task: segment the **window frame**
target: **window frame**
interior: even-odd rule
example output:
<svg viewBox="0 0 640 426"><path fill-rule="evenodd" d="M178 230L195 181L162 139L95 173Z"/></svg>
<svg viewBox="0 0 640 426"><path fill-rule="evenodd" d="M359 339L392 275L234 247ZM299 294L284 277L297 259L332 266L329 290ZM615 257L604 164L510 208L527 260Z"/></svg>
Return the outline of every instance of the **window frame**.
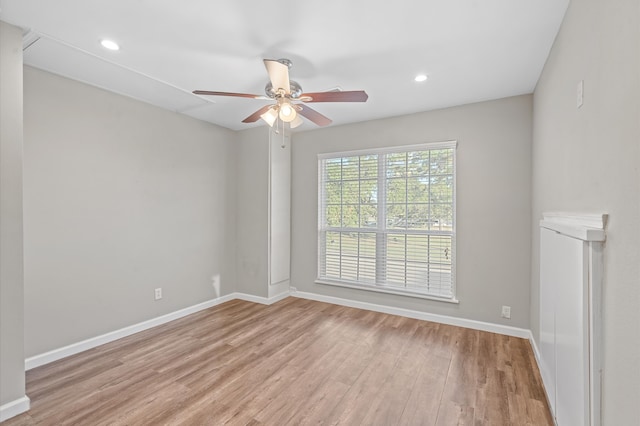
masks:
<svg viewBox="0 0 640 426"><path fill-rule="evenodd" d="M317 191L318 189L317 220L317 267L315 283L370 291L452 303L458 304L456 284L456 258L457 220L456 216L457 180L457 141L451 139L450 141L436 142L378 148L325 153L317 154L318 174ZM323 232L329 232L323 224L324 214L322 210L325 205L323 197L324 193L323 161L331 159L360 156L386 154L396 154L417 151L430 151L440 149L452 149L453 160L452 169L453 183L452 206L452 232L445 234L451 236L451 297L441 296L413 290L409 288L395 287L388 284L368 283L353 281L346 281L324 277L320 277L323 263L323 256L326 256L326 252L323 253L321 245ZM382 231L378 228L371 231L378 233L384 234L393 233L394 229L387 227L386 220ZM340 229L353 230L360 233L370 231L359 224L357 228L346 227L341 225ZM436 235L442 235L441 231L429 231L421 233L431 236ZM386 179L378 167L377 178L379 182ZM410 236L406 229L398 231ZM376 255L376 262L379 260L378 255ZM379 185L378 190L382 189Z"/></svg>

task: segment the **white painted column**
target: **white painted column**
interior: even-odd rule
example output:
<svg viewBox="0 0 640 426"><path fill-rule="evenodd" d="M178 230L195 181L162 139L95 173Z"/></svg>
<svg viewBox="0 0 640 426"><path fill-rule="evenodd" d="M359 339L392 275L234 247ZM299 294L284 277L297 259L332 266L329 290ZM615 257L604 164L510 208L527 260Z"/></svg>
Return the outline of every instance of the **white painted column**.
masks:
<svg viewBox="0 0 640 426"><path fill-rule="evenodd" d="M0 422L29 409L29 400L25 393L24 334L23 240L22 170L23 136L23 88L22 33L21 29L0 21Z"/></svg>

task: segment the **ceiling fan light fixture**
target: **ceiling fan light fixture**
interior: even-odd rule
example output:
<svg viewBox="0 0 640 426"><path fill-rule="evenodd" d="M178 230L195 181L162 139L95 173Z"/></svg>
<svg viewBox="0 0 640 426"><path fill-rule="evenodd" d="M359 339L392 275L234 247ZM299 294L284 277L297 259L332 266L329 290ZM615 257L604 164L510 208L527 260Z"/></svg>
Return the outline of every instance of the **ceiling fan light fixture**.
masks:
<svg viewBox="0 0 640 426"><path fill-rule="evenodd" d="M426 74L419 74L413 79L417 82L423 82L427 80L428 78Z"/></svg>
<svg viewBox="0 0 640 426"><path fill-rule="evenodd" d="M277 114L276 108L270 108L269 110L260 116L271 128L274 124L278 117L278 112Z"/></svg>
<svg viewBox="0 0 640 426"><path fill-rule="evenodd" d="M279 112L279 117L282 121L291 123L297 117L297 113L294 107L288 102L284 102L280 105Z"/></svg>

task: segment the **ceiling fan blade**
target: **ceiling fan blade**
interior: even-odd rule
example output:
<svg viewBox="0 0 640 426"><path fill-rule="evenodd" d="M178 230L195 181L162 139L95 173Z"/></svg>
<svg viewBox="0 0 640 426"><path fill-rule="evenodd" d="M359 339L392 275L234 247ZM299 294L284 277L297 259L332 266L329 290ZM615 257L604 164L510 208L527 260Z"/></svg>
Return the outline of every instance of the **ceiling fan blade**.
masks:
<svg viewBox="0 0 640 426"><path fill-rule="evenodd" d="M209 95L220 96L239 97L259 99L266 98L262 95L248 94L243 93L223 92L212 91L200 90L196 90L191 93L198 95Z"/></svg>
<svg viewBox="0 0 640 426"><path fill-rule="evenodd" d="M286 65L276 60L264 59L264 63L274 90L283 89L286 94L290 94L289 67Z"/></svg>
<svg viewBox="0 0 640 426"><path fill-rule="evenodd" d="M266 105L261 108L243 120L242 121L242 122L247 123L251 123L255 122L261 118L261 115L268 111L273 105Z"/></svg>
<svg viewBox="0 0 640 426"><path fill-rule="evenodd" d="M296 104L297 110L299 106L299 114L303 116L319 126L325 126L331 124L332 120L309 107L305 105L301 104Z"/></svg>
<svg viewBox="0 0 640 426"><path fill-rule="evenodd" d="M358 91L331 91L327 92L305 93L301 94L301 99L305 102L367 102L368 96L366 92L362 90ZM312 98L309 100L303 99L305 98Z"/></svg>

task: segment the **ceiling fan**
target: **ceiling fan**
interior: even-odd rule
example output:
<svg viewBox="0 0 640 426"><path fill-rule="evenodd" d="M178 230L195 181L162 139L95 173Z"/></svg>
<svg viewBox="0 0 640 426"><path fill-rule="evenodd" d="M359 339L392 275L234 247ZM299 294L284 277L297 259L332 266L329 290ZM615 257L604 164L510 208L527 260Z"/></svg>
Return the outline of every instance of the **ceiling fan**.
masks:
<svg viewBox="0 0 640 426"><path fill-rule="evenodd" d="M368 96L365 91L332 91L303 93L301 86L296 82L289 79L289 68L293 65L289 59L263 59L270 80L265 87L266 96L262 95L239 93L198 90L192 92L197 95L206 95L240 97L275 101L276 103L264 106L246 118L241 122L252 123L261 118L271 126L279 119L283 122L290 123L290 127L294 128L302 124L301 115L319 126L327 126L332 120L306 105L306 103L321 102L366 102Z"/></svg>

